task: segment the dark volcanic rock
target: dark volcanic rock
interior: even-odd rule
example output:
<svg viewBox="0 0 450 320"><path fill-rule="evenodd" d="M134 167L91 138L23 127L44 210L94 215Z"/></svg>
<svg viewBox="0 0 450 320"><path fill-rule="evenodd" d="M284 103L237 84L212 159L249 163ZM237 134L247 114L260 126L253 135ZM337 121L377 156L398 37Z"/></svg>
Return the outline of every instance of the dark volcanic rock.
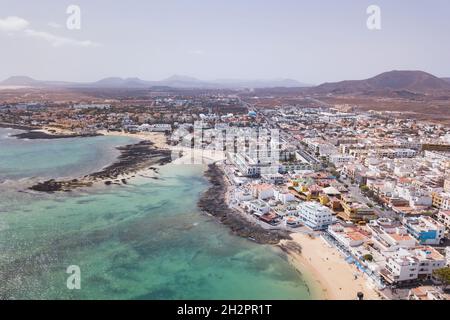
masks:
<svg viewBox="0 0 450 320"><path fill-rule="evenodd" d="M80 179L75 179L68 181L62 181L50 180L36 184L29 189L44 192L49 192L64 191L93 185L93 181L104 180L105 185L118 184L110 180L114 180L126 184L126 179L118 180L119 175L132 173L156 164L162 165L171 162L171 151L155 148L152 142L148 141L142 141L138 143L117 148L121 153L116 162L98 172L87 175Z"/></svg>
<svg viewBox="0 0 450 320"><path fill-rule="evenodd" d="M258 225L247 220L231 209L226 203L225 198L226 183L223 177L222 170L212 163L204 175L209 179L211 186L201 197L198 203L199 208L217 218L222 223L228 226L232 231L234 233L240 236L251 239L259 243L272 244L276 244L283 239L291 239L288 232L280 230L267 230Z"/></svg>
<svg viewBox="0 0 450 320"><path fill-rule="evenodd" d="M67 138L86 137L92 137L101 135L99 134L49 134L44 132L36 131L31 131L27 132L14 135L12 136L21 139L60 139Z"/></svg>

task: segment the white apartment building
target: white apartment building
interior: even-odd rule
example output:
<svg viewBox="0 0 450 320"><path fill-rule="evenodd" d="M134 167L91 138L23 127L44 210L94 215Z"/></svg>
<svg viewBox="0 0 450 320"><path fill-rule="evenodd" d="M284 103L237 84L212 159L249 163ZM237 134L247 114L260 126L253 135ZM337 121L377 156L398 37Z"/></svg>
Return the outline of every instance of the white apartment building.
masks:
<svg viewBox="0 0 450 320"><path fill-rule="evenodd" d="M447 229L450 229L450 211L448 210L440 210L437 217L438 218L438 222L439 222L444 225Z"/></svg>
<svg viewBox="0 0 450 320"><path fill-rule="evenodd" d="M431 207L432 205L432 198L430 193L410 186L402 185L398 185L397 184L396 189L398 196L409 201L409 205L414 208L418 206L426 206Z"/></svg>
<svg viewBox="0 0 450 320"><path fill-rule="evenodd" d="M390 148L386 149L379 149L375 150L375 153L378 158L392 158L390 159L397 158L411 158L417 155L417 151L416 150L408 149L393 149Z"/></svg>
<svg viewBox="0 0 450 320"><path fill-rule="evenodd" d="M265 200L274 197L274 190L271 184L256 184L252 186L252 193L254 198L257 198L261 200Z"/></svg>
<svg viewBox="0 0 450 320"><path fill-rule="evenodd" d="M248 206L247 204L249 211L250 211L257 216L260 216L269 212L270 210L270 206L265 202L261 200L257 199L249 202L248 201Z"/></svg>
<svg viewBox="0 0 450 320"><path fill-rule="evenodd" d="M417 242L413 237L409 235L406 228L402 226L400 222L397 222L387 218L381 218L379 219L370 221L367 227L372 234L371 239L375 248L376 248L381 252L390 252L398 250L400 248L413 248L416 246Z"/></svg>
<svg viewBox="0 0 450 320"><path fill-rule="evenodd" d="M296 197L291 193L287 191L274 190L274 195L275 199L283 203L283 204L287 204L288 203L296 200Z"/></svg>
<svg viewBox="0 0 450 320"><path fill-rule="evenodd" d="M246 201L249 201L253 199L253 197L252 193L248 190L242 189L244 190L236 190L235 194L234 192L234 197L235 199L238 203Z"/></svg>
<svg viewBox="0 0 450 320"><path fill-rule="evenodd" d="M314 230L326 229L329 225L333 223L333 217L332 213L330 209L318 203L314 202L302 202L298 207L300 219L304 222L305 226L306 225Z"/></svg>
<svg viewBox="0 0 450 320"><path fill-rule="evenodd" d="M369 238L358 230L357 227L347 227L339 223L328 226L328 233L341 244L345 246L348 250L352 247L356 247L360 246L366 242Z"/></svg>
<svg viewBox="0 0 450 320"><path fill-rule="evenodd" d="M169 124L143 124L138 127L139 132L140 131L155 132L168 132L172 131L172 126Z"/></svg>
<svg viewBox="0 0 450 320"><path fill-rule="evenodd" d="M417 248L408 250L401 248L391 256L386 259L384 270L381 271L381 274L386 281L392 284L411 282L420 279L428 279L431 277L433 270L444 267L446 262L444 256L431 247L419 247Z"/></svg>
<svg viewBox="0 0 450 320"><path fill-rule="evenodd" d="M355 161L355 157L349 155L341 154L332 154L331 156L330 154L329 161L332 163L336 166L338 167L351 162Z"/></svg>
<svg viewBox="0 0 450 320"><path fill-rule="evenodd" d="M419 241L420 244L425 245L435 245L439 244L445 235L445 226L430 217L426 216L422 216L417 218L415 217L404 218L403 222L407 229L410 234Z"/></svg>

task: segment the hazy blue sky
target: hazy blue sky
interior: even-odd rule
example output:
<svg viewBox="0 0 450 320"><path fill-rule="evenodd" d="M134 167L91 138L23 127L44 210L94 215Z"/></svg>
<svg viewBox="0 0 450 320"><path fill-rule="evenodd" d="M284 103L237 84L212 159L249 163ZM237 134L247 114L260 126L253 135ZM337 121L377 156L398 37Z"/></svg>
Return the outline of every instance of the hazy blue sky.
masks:
<svg viewBox="0 0 450 320"><path fill-rule="evenodd" d="M419 0L372 1L358 0L318 0L312 1L290 0L176 0L154 1L133 0L121 1L93 0L44 0L36 1L14 0L0 0L0 79L15 75L26 75L45 80L91 81L110 76L137 77L149 80L157 80L177 73L207 80L221 78L292 78L303 82L314 83L347 79L362 79L393 69L419 69L441 76L450 76L450 0L423 1ZM66 25L66 9L71 3L81 6L81 30L67 30ZM366 8L373 3L381 7L382 29L378 31L368 30ZM6 17L17 17L27 21L10 19Z"/></svg>

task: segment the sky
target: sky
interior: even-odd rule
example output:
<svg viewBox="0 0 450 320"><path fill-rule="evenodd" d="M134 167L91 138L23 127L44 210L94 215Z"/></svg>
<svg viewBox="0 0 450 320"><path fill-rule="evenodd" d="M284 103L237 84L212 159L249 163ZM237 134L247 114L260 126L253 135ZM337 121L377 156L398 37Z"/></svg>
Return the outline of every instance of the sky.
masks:
<svg viewBox="0 0 450 320"><path fill-rule="evenodd" d="M365 79L389 70L423 70L441 77L450 77L450 0L423 1L419 0L316 0L312 1L292 0L143 0L112 1L102 0L42 0L38 1L20 0L0 0L0 80L15 75L25 75L41 80L94 81L107 77L137 77L147 80L160 80L175 74L195 77L203 80L226 79L269 79L288 78L311 84L352 79ZM380 7L381 30L369 30L366 24L369 15L366 11L371 4ZM80 30L68 30L66 23L70 15L65 12L70 5L77 5L81 11Z"/></svg>

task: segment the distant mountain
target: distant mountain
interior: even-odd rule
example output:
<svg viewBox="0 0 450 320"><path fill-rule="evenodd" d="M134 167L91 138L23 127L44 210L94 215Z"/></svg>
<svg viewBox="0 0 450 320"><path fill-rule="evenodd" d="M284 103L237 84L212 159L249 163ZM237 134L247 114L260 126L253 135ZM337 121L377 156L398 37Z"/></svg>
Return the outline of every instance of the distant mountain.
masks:
<svg viewBox="0 0 450 320"><path fill-rule="evenodd" d="M427 93L435 91L450 90L450 83L444 80L422 71L389 71L381 74L369 79L363 80L351 80L332 83L325 83L313 88L313 92L320 93L345 94L360 94L358 93L368 94L385 93L389 91L402 92L423 93Z"/></svg>
<svg viewBox="0 0 450 320"><path fill-rule="evenodd" d="M0 86L11 86L34 87L55 87L72 86L77 84L75 83L59 81L45 81L37 80L27 76L13 76L1 82L0 81Z"/></svg>
<svg viewBox="0 0 450 320"><path fill-rule="evenodd" d="M24 76L13 76L9 78L0 83L5 86L35 86L39 84L39 81L34 79L30 77Z"/></svg>
<svg viewBox="0 0 450 320"><path fill-rule="evenodd" d="M304 87L309 86L295 80L287 79L263 80L248 80L228 79L208 81L200 80L192 77L179 75L174 75L161 81L148 81L137 78L127 78L113 77L105 78L95 82L89 83L78 83L36 80L29 77L21 76L11 77L0 83L3 86L17 86L40 87L67 87L112 88L142 88L161 87L184 88L234 89L251 88L298 87Z"/></svg>
<svg viewBox="0 0 450 320"><path fill-rule="evenodd" d="M150 82L145 81L138 78L124 78L114 77L105 78L100 80L96 82L79 84L78 86L87 87L113 88L135 88L148 87L152 86Z"/></svg>
<svg viewBox="0 0 450 320"><path fill-rule="evenodd" d="M446 77L448 78L440 78L445 81L450 82L450 77Z"/></svg>
<svg viewBox="0 0 450 320"><path fill-rule="evenodd" d="M212 82L224 87L229 87L252 88L268 88L283 87L287 88L300 87L310 87L311 85L299 82L296 80L290 79L256 80L251 80L229 79L220 79Z"/></svg>

